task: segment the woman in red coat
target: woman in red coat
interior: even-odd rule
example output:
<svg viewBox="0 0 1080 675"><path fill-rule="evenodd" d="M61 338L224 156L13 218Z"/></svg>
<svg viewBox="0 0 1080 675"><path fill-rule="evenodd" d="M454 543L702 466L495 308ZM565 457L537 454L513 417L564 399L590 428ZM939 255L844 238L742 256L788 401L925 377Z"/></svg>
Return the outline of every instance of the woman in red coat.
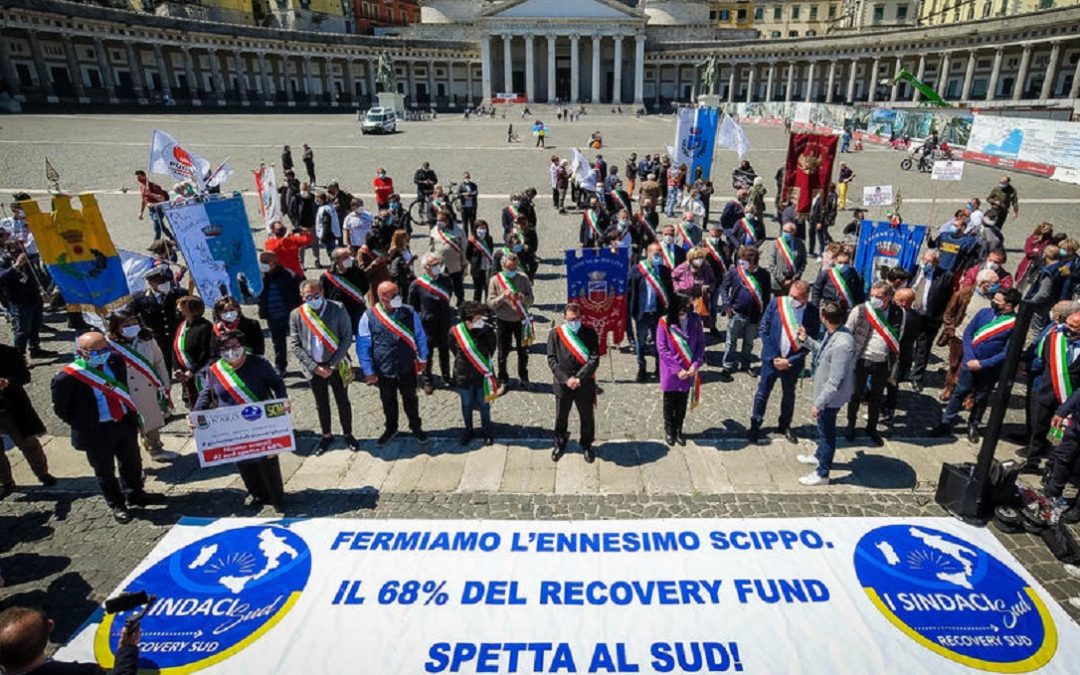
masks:
<svg viewBox="0 0 1080 675"><path fill-rule="evenodd" d="M1055 235L1051 224L1044 222L1036 227L1032 234L1026 240L1024 246L1024 258L1018 265L1015 277L1016 283L1018 287L1022 284L1028 273L1032 273L1032 279L1036 276L1041 265L1043 249L1048 245L1057 243L1065 238L1065 234Z"/></svg>

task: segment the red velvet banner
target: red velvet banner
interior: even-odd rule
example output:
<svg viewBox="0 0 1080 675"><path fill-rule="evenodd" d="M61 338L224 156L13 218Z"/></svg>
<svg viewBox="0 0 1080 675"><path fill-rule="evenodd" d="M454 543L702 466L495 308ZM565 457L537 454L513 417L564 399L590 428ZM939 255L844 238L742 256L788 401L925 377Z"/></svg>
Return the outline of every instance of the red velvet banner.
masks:
<svg viewBox="0 0 1080 675"><path fill-rule="evenodd" d="M785 203L789 196L796 197L796 208L799 213L808 213L815 191L827 189L831 180L833 165L836 157L838 136L829 134L793 133L789 137L789 145L786 163L782 196Z"/></svg>

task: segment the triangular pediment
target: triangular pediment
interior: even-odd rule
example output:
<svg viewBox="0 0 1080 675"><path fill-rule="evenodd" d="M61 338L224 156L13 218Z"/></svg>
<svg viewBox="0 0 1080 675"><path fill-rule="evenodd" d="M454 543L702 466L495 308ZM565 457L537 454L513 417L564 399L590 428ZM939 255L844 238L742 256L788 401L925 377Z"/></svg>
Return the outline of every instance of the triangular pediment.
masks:
<svg viewBox="0 0 1080 675"><path fill-rule="evenodd" d="M527 19L639 19L645 16L640 11L614 0L509 0L498 4L481 13L480 16L489 17Z"/></svg>

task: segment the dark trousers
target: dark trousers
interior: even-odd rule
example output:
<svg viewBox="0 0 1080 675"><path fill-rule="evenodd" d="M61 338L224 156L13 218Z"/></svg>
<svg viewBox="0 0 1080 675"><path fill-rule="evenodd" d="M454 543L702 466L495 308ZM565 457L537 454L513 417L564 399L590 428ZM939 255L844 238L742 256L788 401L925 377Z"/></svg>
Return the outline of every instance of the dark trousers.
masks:
<svg viewBox="0 0 1080 675"><path fill-rule="evenodd" d="M1030 436L1028 443L1028 458L1035 458L1044 457L1052 448L1047 436L1051 426L1051 422L1058 406L1056 399L1053 395L1045 396L1033 394L1030 398L1029 403Z"/></svg>
<svg viewBox="0 0 1080 675"><path fill-rule="evenodd" d="M460 306L464 301L464 271L453 272L448 274L453 286L453 293L457 300L457 305Z"/></svg>
<svg viewBox="0 0 1080 675"><path fill-rule="evenodd" d="M795 390L801 367L795 364L786 371L781 371L775 368L770 360L762 360L758 387L754 398L751 419L752 423L760 426L764 418L766 408L772 390L777 380L781 382L782 392L781 407L778 425L779 429L783 431L789 428L793 417L795 398Z"/></svg>
<svg viewBox="0 0 1080 675"><path fill-rule="evenodd" d="M553 207L557 209L560 207L559 200L559 194L560 192L558 188L552 188Z"/></svg>
<svg viewBox="0 0 1080 675"><path fill-rule="evenodd" d="M113 508L122 508L126 506L124 491L139 492L143 489L142 465L138 442L138 427L133 421L126 420L119 422L111 422L100 424L95 432L92 445L82 448L94 473L107 504ZM117 468L119 468L119 481L117 477Z"/></svg>
<svg viewBox="0 0 1080 675"><path fill-rule="evenodd" d="M278 456L271 456L250 460L238 461L238 470L245 488L251 496L267 504L278 506L282 504L284 492L283 480Z"/></svg>
<svg viewBox="0 0 1080 675"><path fill-rule="evenodd" d="M824 253L825 248L832 239L828 231L828 227L823 225L821 229L817 229L816 226L812 226L811 235L808 242L808 255L814 255L815 251L815 242L817 245L817 252Z"/></svg>
<svg viewBox="0 0 1080 675"><path fill-rule="evenodd" d="M329 394L332 390L338 410L343 434L347 436L352 435L352 411L346 385L335 367L330 377L324 378L314 374L309 382L316 406L321 432L325 437L331 434L331 424Z"/></svg>
<svg viewBox="0 0 1080 675"><path fill-rule="evenodd" d="M432 372L435 352L438 352L439 369L445 383L450 381L450 360L449 343L446 338L447 334L443 333L443 339L436 341L431 340L436 336L431 332L427 332L429 342L428 346L429 350L428 359L426 363L421 383L424 384L432 381Z"/></svg>
<svg viewBox="0 0 1080 675"><path fill-rule="evenodd" d="M0 432L9 435L16 446L22 453L35 476L39 478L48 474L48 466L47 459L39 439L35 436L24 436L18 430L18 425L14 417L8 411L0 411ZM11 465L6 453L0 448L0 486L15 485Z"/></svg>
<svg viewBox="0 0 1080 675"><path fill-rule="evenodd" d="M967 395L972 392L974 399L974 404L970 414L968 426L974 428L978 426L1000 372L998 368L984 369L976 371L969 370L966 366L962 366L960 371L957 385L943 415L943 421L950 424L956 419Z"/></svg>
<svg viewBox="0 0 1080 675"><path fill-rule="evenodd" d="M274 351L274 362L279 371L285 372L287 368L287 359L288 349L287 342L289 334L289 318L287 314L285 317L267 319L268 326Z"/></svg>
<svg viewBox="0 0 1080 675"><path fill-rule="evenodd" d="M687 410L689 396L689 392L664 391L663 394L663 413L665 432L667 434L681 434Z"/></svg>
<svg viewBox="0 0 1080 675"><path fill-rule="evenodd" d="M487 291L487 272L483 270L478 271L474 269L472 273L473 297L473 302L481 302L486 297Z"/></svg>
<svg viewBox="0 0 1080 675"><path fill-rule="evenodd" d="M410 427L413 432L422 431L422 426L419 411L418 400L416 391L417 379L415 373L406 373L395 378L379 376L377 383L384 414L386 429L390 431L397 431L399 423L399 409L397 397L399 393Z"/></svg>
<svg viewBox="0 0 1080 675"><path fill-rule="evenodd" d="M1060 444L1049 451L1049 460L1043 478L1043 493L1047 498L1054 499L1061 497L1067 483L1077 472L1077 462L1080 457L1080 437L1074 426L1070 426L1066 431Z"/></svg>
<svg viewBox="0 0 1080 675"><path fill-rule="evenodd" d="M659 317L659 313L645 313L635 320L634 340L635 344L635 351L639 372L646 371L645 356L657 356L656 337ZM659 368L659 361L657 357L657 371Z"/></svg>
<svg viewBox="0 0 1080 675"><path fill-rule="evenodd" d="M10 303L9 310L13 323L13 346L25 355L28 346L32 349L40 349L40 329L43 322L43 306L40 302Z"/></svg>
<svg viewBox="0 0 1080 675"><path fill-rule="evenodd" d="M463 229L466 235L474 235L475 222L476 218L477 210L475 207L462 207L460 211L460 221Z"/></svg>
<svg viewBox="0 0 1080 675"><path fill-rule="evenodd" d="M155 333L154 338L161 352L168 372L171 373L173 370L173 351L170 337L158 335Z"/></svg>
<svg viewBox="0 0 1080 675"><path fill-rule="evenodd" d="M818 461L817 472L819 476L828 477L831 470L836 449L836 420L840 408L825 408L820 410L817 422L817 437L818 441L815 456Z"/></svg>
<svg viewBox="0 0 1080 675"><path fill-rule="evenodd" d="M564 445L569 439L568 429L569 415L572 407L576 407L581 421L580 432L580 443L582 447L592 446L595 436L595 423L594 408L596 396L596 387L595 382L582 382L578 389L571 389L564 385L554 384L554 390L556 401L555 437L557 444Z"/></svg>
<svg viewBox="0 0 1080 675"><path fill-rule="evenodd" d="M507 364L511 349L516 349L517 357L517 370L519 379L523 382L529 381L528 372L528 354L527 347L522 344L522 321L506 321L496 318L496 329L498 345L497 366L497 375L500 383L504 384L509 380Z"/></svg>
<svg viewBox="0 0 1080 675"><path fill-rule="evenodd" d="M906 373L902 366L901 373L901 380L906 375L909 380L916 383L922 383L933 344L942 325L942 319L935 317L913 314L912 318L918 317L913 328L915 339L914 348L910 364L910 371Z"/></svg>
<svg viewBox="0 0 1080 675"><path fill-rule="evenodd" d="M854 428L856 423L858 410L862 401L866 400L868 407L868 413L867 430L876 430L879 418L883 395L888 378L889 368L887 362L874 363L860 358L855 367L854 393L848 405L847 414L848 428ZM869 377L869 386L866 385Z"/></svg>

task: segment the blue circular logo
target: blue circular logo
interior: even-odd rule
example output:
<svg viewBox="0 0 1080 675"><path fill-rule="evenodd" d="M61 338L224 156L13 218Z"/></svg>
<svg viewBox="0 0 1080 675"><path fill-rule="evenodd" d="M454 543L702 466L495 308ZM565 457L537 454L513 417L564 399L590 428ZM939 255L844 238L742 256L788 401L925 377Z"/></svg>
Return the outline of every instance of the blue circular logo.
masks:
<svg viewBox="0 0 1080 675"><path fill-rule="evenodd" d="M259 419L262 415L262 410L260 406L248 406L242 409L241 414L244 419L248 421L254 421Z"/></svg>
<svg viewBox="0 0 1080 675"><path fill-rule="evenodd" d="M124 588L125 592L145 591L157 598L143 617L140 645L140 669L154 669L166 673L190 673L222 661L246 648L274 626L294 605L307 583L312 568L309 548L298 535L283 527L264 525L237 528L215 534L188 545L160 560ZM133 612L106 615L95 636L95 657L103 667L112 667L124 622Z"/></svg>
<svg viewBox="0 0 1080 675"><path fill-rule="evenodd" d="M854 563L859 580L871 601L891 623L918 643L940 655L973 668L991 672L1025 672L1037 669L1049 662L1057 648L1057 631L1046 606L1027 582L997 558L969 542L939 530L913 525L890 525L874 529L863 536L856 547Z"/></svg>

